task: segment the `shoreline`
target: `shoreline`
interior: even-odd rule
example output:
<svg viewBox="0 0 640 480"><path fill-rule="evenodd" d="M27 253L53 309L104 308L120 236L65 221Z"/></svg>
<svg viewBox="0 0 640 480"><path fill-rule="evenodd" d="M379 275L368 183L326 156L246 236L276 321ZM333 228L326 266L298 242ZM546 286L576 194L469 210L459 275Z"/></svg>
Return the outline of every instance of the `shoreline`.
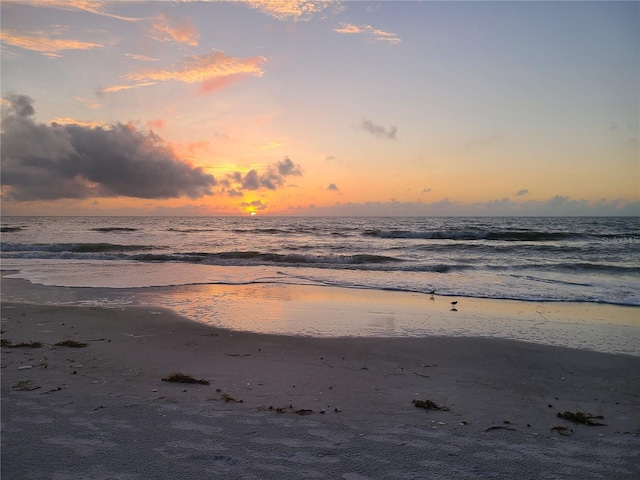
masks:
<svg viewBox="0 0 640 480"><path fill-rule="evenodd" d="M417 293L311 285L269 284L227 285L196 285L137 288L62 287L34 284L20 278L5 278L10 272L2 271L2 300L24 303L74 305L119 308L126 305L170 308L178 314L205 325L238 331L280 335L308 336L322 338L361 337L472 337L499 338L603 352L640 356L640 307L590 303L544 302L433 296ZM450 301L459 301L454 311Z"/></svg>
<svg viewBox="0 0 640 480"><path fill-rule="evenodd" d="M362 337L324 338L261 334L216 328L184 318L167 309L147 306L91 307L2 303L2 339L15 343L40 341L42 348L2 348L2 471L13 478L75 478L89 471L96 477L148 478L149 468L157 469L154 478L190 478L215 474L248 478L264 478L277 472L277 478L424 478L426 467L438 478L579 476L583 478L631 478L640 471L640 358L500 339L461 337L368 338ZM556 415L565 412L581 412L603 417L599 426L579 425ZM209 381L210 385L172 384L161 379L176 371ZM431 401L447 410L427 410L414 406L413 400ZM84 349L54 346L65 339L88 343Z"/></svg>

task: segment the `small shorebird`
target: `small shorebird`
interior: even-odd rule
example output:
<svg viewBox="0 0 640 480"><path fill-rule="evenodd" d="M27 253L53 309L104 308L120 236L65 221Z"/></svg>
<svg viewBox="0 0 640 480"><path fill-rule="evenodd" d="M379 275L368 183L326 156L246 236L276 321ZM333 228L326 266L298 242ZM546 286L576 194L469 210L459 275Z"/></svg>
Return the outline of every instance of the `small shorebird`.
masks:
<svg viewBox="0 0 640 480"><path fill-rule="evenodd" d="M455 309L456 304L457 306L458 301L452 301L451 304Z"/></svg>

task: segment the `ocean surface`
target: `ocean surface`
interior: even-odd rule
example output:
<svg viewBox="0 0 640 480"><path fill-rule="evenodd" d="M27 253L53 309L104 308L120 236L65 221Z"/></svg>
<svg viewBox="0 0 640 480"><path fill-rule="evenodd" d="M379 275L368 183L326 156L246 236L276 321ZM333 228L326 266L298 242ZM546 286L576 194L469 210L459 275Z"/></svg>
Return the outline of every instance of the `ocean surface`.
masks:
<svg viewBox="0 0 640 480"><path fill-rule="evenodd" d="M101 294L92 304L141 303L141 298L162 290L166 306L179 309L165 287L199 292L199 315L192 305L190 314L204 316L213 306L202 292L211 287L247 286L310 285L343 289L408 292L428 298L433 291L438 298L461 297L520 300L532 302L573 302L640 307L640 219L636 217L583 218L476 218L262 217L2 217L1 254L2 269L19 271L15 276L42 285L84 288ZM113 289L129 289L124 297ZM15 300L4 292L3 300ZM85 292L84 301L92 296Z"/></svg>
<svg viewBox="0 0 640 480"><path fill-rule="evenodd" d="M640 305L640 218L304 218L256 217L3 217L2 222L2 268L20 266L26 278L39 283L64 286L136 287L177 285L275 283L314 284L427 293L434 290L440 295L544 301L598 302L625 305ZM109 267L117 267L113 274L108 273Z"/></svg>

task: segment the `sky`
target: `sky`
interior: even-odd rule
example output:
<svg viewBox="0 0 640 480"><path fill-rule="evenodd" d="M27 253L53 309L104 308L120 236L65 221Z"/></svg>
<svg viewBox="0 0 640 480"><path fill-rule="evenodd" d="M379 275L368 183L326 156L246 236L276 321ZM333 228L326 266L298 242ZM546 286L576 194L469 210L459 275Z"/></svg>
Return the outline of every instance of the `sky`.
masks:
<svg viewBox="0 0 640 480"><path fill-rule="evenodd" d="M229 1L2 0L1 8L1 171L2 215L462 215L640 215L640 2L494 2L245 0Z"/></svg>

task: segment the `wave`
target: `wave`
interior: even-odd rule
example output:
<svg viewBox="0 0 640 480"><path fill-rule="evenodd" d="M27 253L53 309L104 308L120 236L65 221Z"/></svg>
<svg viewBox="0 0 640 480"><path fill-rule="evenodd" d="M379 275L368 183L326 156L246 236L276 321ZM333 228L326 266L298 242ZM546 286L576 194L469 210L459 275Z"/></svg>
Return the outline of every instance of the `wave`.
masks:
<svg viewBox="0 0 640 480"><path fill-rule="evenodd" d="M527 261L508 264L503 264L499 258L481 254L474 256L454 255L448 259L436 255L426 257L419 261L387 255L369 253L351 254L279 253L253 251L191 252L166 252L167 248L147 245L125 245L109 243L66 243L42 244L2 243L2 255L7 258L30 258L96 260L126 260L144 262L172 262L210 265L239 266L274 265L307 266L334 270L352 269L412 272L453 273L473 270L477 271L486 270L496 272L538 271L564 273L577 275L588 274L634 275L640 274L640 265L633 263L625 265L580 261L570 262L544 263L536 260L535 251L521 256ZM477 246L482 250L484 246Z"/></svg>
<svg viewBox="0 0 640 480"><path fill-rule="evenodd" d="M133 255L129 258L137 261L158 262L181 262L211 264L236 264L240 263L259 264L303 264L326 265L355 265L374 264L397 263L405 261L398 258L379 255L365 254L338 256L340 255L318 255L265 253L254 251L230 251L215 253L202 253L198 252L190 253L168 254L151 253L147 254Z"/></svg>
<svg viewBox="0 0 640 480"><path fill-rule="evenodd" d="M107 243L72 243L50 244L32 244L6 243L2 245L3 253L10 252L27 252L33 254L34 252L57 253L65 252L74 253L90 253L113 252L122 252L133 251L150 250L152 247L144 245L123 245Z"/></svg>
<svg viewBox="0 0 640 480"><path fill-rule="evenodd" d="M112 232L131 232L139 230L138 228L124 227L96 227L98 228L93 228L90 230L94 231L107 233Z"/></svg>
<svg viewBox="0 0 640 480"><path fill-rule="evenodd" d="M1 227L0 228L0 233L5 233L22 231L25 227L20 227L3 226Z"/></svg>
<svg viewBox="0 0 640 480"><path fill-rule="evenodd" d="M453 230L414 231L393 230L368 230L362 233L364 236L368 236L385 239L404 239L445 240L458 240L462 241L477 240L511 241L536 242L570 240L583 240L585 235L576 233L562 232L509 231Z"/></svg>
<svg viewBox="0 0 640 480"><path fill-rule="evenodd" d="M170 232L183 233L200 233L215 232L220 231L220 229L208 228L169 228L166 230Z"/></svg>

